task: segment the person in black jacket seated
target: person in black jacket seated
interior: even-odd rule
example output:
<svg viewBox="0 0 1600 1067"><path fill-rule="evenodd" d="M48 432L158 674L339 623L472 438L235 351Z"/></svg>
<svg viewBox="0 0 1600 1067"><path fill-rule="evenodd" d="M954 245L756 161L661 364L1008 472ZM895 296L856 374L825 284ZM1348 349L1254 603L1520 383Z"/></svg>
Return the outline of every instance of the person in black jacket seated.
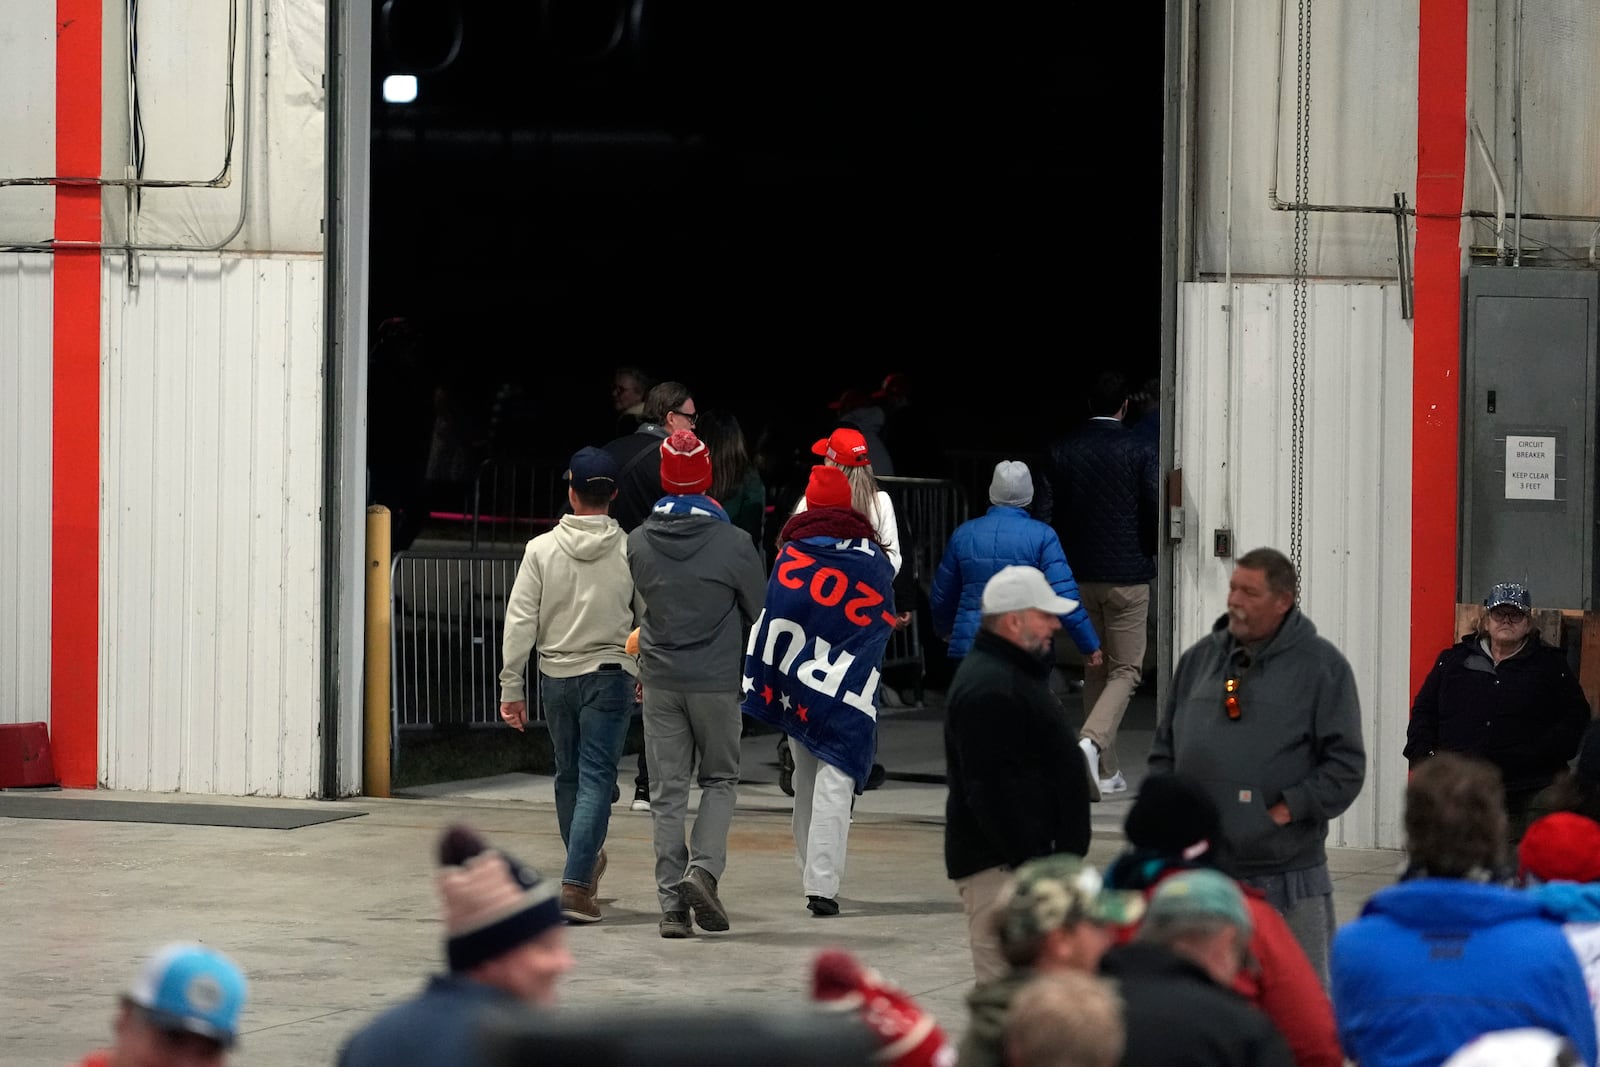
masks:
<svg viewBox="0 0 1600 1067"><path fill-rule="evenodd" d="M1089 793L1087 777L1074 771L1079 758L1073 726L1047 684L1054 661L1053 636L1062 627L1059 618L1078 607L1074 601L1058 596L1038 568L1018 565L1003 568L988 581L982 594L980 628L972 648L957 670L947 694L945 733L948 792L946 808L945 861L948 876L956 883L967 919L975 972L979 982L997 978L1008 970L994 923L1013 869L1030 859L1061 852L1085 855L1090 842Z"/></svg>
<svg viewBox="0 0 1600 1067"><path fill-rule="evenodd" d="M1533 629L1530 590L1518 583L1495 584L1484 601L1485 613L1476 632L1465 635L1459 643L1443 651L1418 692L1413 705L1404 754L1413 768L1438 752L1453 751L1481 757L1497 766L1503 776L1510 842L1515 845L1538 812L1531 810L1534 797L1552 783L1576 754L1590 718L1588 702L1562 650L1544 644Z"/></svg>
<svg viewBox="0 0 1600 1067"><path fill-rule="evenodd" d="M1284 1040L1269 1020L1229 988L1247 959L1252 923L1239 886L1220 872L1199 868L1164 879L1151 897L1147 914L1133 942L1113 949L1102 959L1101 974L1115 981L1123 998L1127 1043L1122 1062L1125 1067L1288 1067L1295 1062Z"/></svg>

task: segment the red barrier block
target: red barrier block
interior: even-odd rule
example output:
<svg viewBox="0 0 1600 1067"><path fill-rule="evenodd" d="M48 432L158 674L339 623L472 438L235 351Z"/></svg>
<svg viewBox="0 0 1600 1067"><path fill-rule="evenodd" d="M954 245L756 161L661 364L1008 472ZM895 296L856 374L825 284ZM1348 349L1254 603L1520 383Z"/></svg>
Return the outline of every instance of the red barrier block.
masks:
<svg viewBox="0 0 1600 1067"><path fill-rule="evenodd" d="M53 765L47 724L42 721L17 724L0 724L0 788L56 785L59 781Z"/></svg>

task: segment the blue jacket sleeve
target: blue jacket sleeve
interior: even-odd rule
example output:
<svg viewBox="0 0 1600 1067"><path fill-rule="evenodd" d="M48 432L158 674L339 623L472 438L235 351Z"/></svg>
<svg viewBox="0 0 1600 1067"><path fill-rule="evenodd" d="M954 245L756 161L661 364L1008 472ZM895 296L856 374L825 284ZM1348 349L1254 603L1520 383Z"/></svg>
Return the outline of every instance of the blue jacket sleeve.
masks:
<svg viewBox="0 0 1600 1067"><path fill-rule="evenodd" d="M960 566L957 558L956 541L952 537L937 569L930 593L930 604L934 629L938 636L948 638L952 633L960 601L961 589Z"/></svg>
<svg viewBox="0 0 1600 1067"><path fill-rule="evenodd" d="M1081 594L1055 531L1046 527L1041 532L1038 566L1057 594L1080 603L1073 611L1062 617L1062 623L1079 651L1087 656L1098 650L1101 643L1087 612L1081 604Z"/></svg>

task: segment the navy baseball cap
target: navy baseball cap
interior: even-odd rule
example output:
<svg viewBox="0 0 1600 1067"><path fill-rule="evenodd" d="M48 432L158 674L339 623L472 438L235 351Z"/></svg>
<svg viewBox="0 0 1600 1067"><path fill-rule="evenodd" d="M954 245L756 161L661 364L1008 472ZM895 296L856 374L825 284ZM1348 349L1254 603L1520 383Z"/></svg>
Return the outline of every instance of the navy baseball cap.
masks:
<svg viewBox="0 0 1600 1067"><path fill-rule="evenodd" d="M1485 610L1492 610L1501 606L1512 606L1525 613L1531 612L1531 596L1526 586L1519 583L1501 583L1493 586L1484 601Z"/></svg>
<svg viewBox="0 0 1600 1067"><path fill-rule="evenodd" d="M173 943L162 948L144 964L134 984L125 995L128 1002L140 1008L155 1026L165 1031L194 1033L213 1040L224 1047L232 1047L237 1041L239 1018L246 996L246 980L237 966L223 954L197 944Z"/></svg>
<svg viewBox="0 0 1600 1067"><path fill-rule="evenodd" d="M614 459L604 449L591 446L581 449L572 456L565 477L573 489L583 492L609 493L615 490L619 471Z"/></svg>

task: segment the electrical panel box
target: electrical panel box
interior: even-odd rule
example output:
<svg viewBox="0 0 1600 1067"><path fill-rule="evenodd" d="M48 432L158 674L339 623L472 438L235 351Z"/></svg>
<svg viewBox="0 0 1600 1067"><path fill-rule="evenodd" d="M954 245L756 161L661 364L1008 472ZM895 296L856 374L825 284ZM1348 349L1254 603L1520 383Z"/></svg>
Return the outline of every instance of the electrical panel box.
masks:
<svg viewBox="0 0 1600 1067"><path fill-rule="evenodd" d="M1480 601L1494 583L1525 582L1537 607L1591 610L1597 605L1595 444L1597 401L1597 354L1600 350L1600 270L1473 266L1467 276L1462 415L1460 602Z"/></svg>

